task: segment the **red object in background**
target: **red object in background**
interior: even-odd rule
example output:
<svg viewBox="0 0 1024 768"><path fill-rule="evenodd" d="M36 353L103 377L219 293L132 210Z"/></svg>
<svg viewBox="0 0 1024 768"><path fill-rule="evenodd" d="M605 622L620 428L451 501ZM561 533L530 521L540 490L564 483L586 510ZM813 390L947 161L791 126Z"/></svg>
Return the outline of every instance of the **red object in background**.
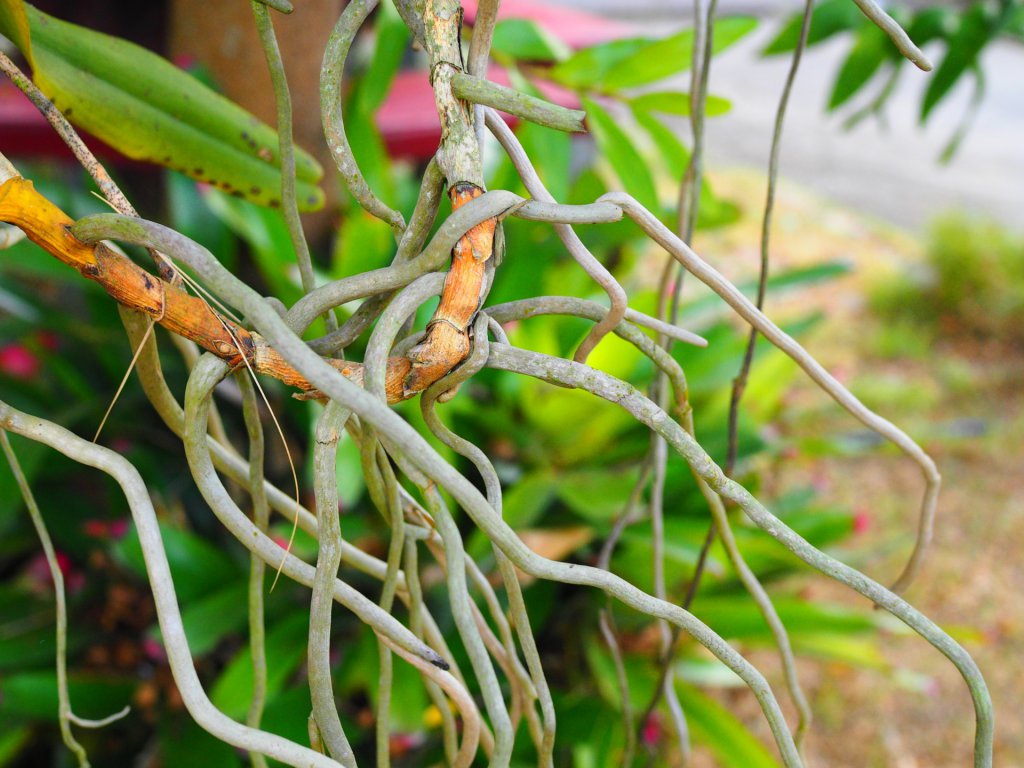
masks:
<svg viewBox="0 0 1024 768"><path fill-rule="evenodd" d="M432 93L425 71L403 71L397 76L387 99L377 114L377 123L389 152L394 156L426 161L436 150L440 137L440 129ZM4 153L14 157L45 157L70 160L70 152L26 97L6 79L0 83L0 140ZM631 25L568 8L547 5L533 0L504 0L499 11L499 19L520 18L531 19L573 49L627 36L635 30ZM578 104L572 94L554 86L542 85L545 98L574 109ZM90 138L88 144L98 156L128 164L132 163L98 140ZM507 74L500 67L491 67L488 77L499 84L509 85ZM473 23L477 6L475 0L463 0L467 23Z"/></svg>
<svg viewBox="0 0 1024 768"><path fill-rule="evenodd" d="M503 0L498 12L498 20L514 18L533 20L548 32L571 48L577 49L627 36L637 30L630 24L605 18L588 12L530 0ZM462 0L466 22L471 25L475 19L477 4L476 0Z"/></svg>
<svg viewBox="0 0 1024 768"><path fill-rule="evenodd" d="M0 346L0 375L5 375L15 379L26 381L30 380L36 376L40 369L40 363L35 354L25 347L15 342Z"/></svg>

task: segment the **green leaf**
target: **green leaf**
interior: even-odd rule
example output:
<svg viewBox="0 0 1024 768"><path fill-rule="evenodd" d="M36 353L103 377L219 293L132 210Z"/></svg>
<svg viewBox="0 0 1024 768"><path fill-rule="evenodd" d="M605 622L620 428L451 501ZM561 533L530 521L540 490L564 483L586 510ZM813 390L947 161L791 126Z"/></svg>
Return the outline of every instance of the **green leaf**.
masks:
<svg viewBox="0 0 1024 768"><path fill-rule="evenodd" d="M620 124L600 105L589 99L583 99L583 105L588 115L588 125L602 154L609 162L624 188L643 205L652 211L658 211L660 207L652 175L644 159Z"/></svg>
<svg viewBox="0 0 1024 768"><path fill-rule="evenodd" d="M674 179L682 179L689 161L690 153L680 140L677 133L670 128L659 118L648 112L639 110L634 106L634 116L640 126L648 132L660 155L668 174Z"/></svg>
<svg viewBox="0 0 1024 768"><path fill-rule="evenodd" d="M612 93L658 81L688 69L692 63L694 34L692 29L684 29L678 33L645 45L617 62L600 83L602 89ZM756 28L757 20L752 17L728 17L715 22L713 29L712 52L717 54L734 44Z"/></svg>
<svg viewBox="0 0 1024 768"><path fill-rule="evenodd" d="M1018 5L1012 12L1008 20L1004 29L1005 33L1015 38L1019 41L1024 41L1024 5Z"/></svg>
<svg viewBox="0 0 1024 768"><path fill-rule="evenodd" d="M230 634L241 630L245 625L248 613L247 584L241 579L229 586L195 601L187 603L182 609L182 619L191 652L194 656L200 656L215 648L220 641Z"/></svg>
<svg viewBox="0 0 1024 768"><path fill-rule="evenodd" d="M782 596L773 598L772 602L781 620L796 644L796 636L828 634L837 636L862 635L872 632L878 628L878 623L870 612L853 610L836 604L810 602L798 598ZM694 602L693 613L723 637L772 644L773 637L759 609L747 595L719 595L700 597Z"/></svg>
<svg viewBox="0 0 1024 768"><path fill-rule="evenodd" d="M637 470L633 469L619 472L604 470L584 470L559 476L557 490L558 498L579 516L590 523L607 524L621 512L632 486L636 480Z"/></svg>
<svg viewBox="0 0 1024 768"><path fill-rule="evenodd" d="M24 4L21 0L0 0L0 33L12 42L24 56L30 65L34 67L29 20L26 15Z"/></svg>
<svg viewBox="0 0 1024 768"><path fill-rule="evenodd" d="M178 597L183 601L188 601L236 579L239 575L239 570L225 553L207 541L190 532L161 523L160 531ZM123 563L141 575L145 575L145 567L137 532L133 525L126 537L112 546L113 553Z"/></svg>
<svg viewBox="0 0 1024 768"><path fill-rule="evenodd" d="M344 508L353 508L365 493L365 481L361 468L360 448L347 432L342 435L338 445L336 468L339 500Z"/></svg>
<svg viewBox="0 0 1024 768"><path fill-rule="evenodd" d="M953 87L967 71L977 65L980 52L995 36L1010 18L1009 14L1005 13L994 15L989 7L982 2L973 6L961 16L959 29L950 38L947 52L931 79L922 103L920 119L923 123L933 110L949 93Z"/></svg>
<svg viewBox="0 0 1024 768"><path fill-rule="evenodd" d="M561 62L569 58L571 51L567 46L534 21L526 19L506 19L498 22L495 27L492 48L493 53L506 56L517 61Z"/></svg>
<svg viewBox="0 0 1024 768"><path fill-rule="evenodd" d="M651 38L640 37L616 40L582 49L565 61L548 70L547 77L569 87L582 89L597 86L620 63L655 41Z"/></svg>
<svg viewBox="0 0 1024 768"><path fill-rule="evenodd" d="M294 613L278 623L268 623L265 638L265 648L267 660L267 682L266 695L268 704L273 701L305 657L309 621L306 613ZM210 695L212 703L230 717L242 718L247 711L251 700L253 688L252 661L250 646L246 644L232 659L211 688Z"/></svg>
<svg viewBox="0 0 1024 768"><path fill-rule="evenodd" d="M54 722L58 720L58 698L56 674L55 670L16 673L0 679L0 717L5 724L15 717L39 719ZM117 711L130 702L135 683L106 673L102 675L69 674L68 685L71 701L77 714L86 718L100 718Z"/></svg>
<svg viewBox="0 0 1024 768"><path fill-rule="evenodd" d="M159 719L160 764L168 766L217 766L217 768L237 768L242 765L239 755L232 746L218 739L198 726L192 718L184 713L176 717L165 715Z"/></svg>
<svg viewBox="0 0 1024 768"><path fill-rule="evenodd" d="M529 122L524 121L517 126L516 132L528 156L532 159L541 178L548 190L556 200L564 200L568 192L568 188L572 173L571 167L573 138L570 134L552 130Z"/></svg>
<svg viewBox="0 0 1024 768"><path fill-rule="evenodd" d="M106 142L130 158L152 162L178 170L195 179L266 206L280 207L279 144L274 130L161 57L132 43L59 20L26 5L34 54L34 79L39 87L74 124ZM323 205L323 192L315 185L323 171L311 155L296 149L297 199L300 211L316 210Z"/></svg>
<svg viewBox="0 0 1024 768"><path fill-rule="evenodd" d="M779 764L771 752L753 736L747 726L721 705L695 688L677 680L675 686L679 699L696 742L706 745L714 754L721 766L742 766L746 768L778 768Z"/></svg>
<svg viewBox="0 0 1024 768"><path fill-rule="evenodd" d="M203 200L214 216L249 246L262 276L273 293L289 306L301 296L301 288L294 249L283 218L274 212L216 190L207 190L203 195Z"/></svg>
<svg viewBox="0 0 1024 768"><path fill-rule="evenodd" d="M32 730L27 726L16 727L12 724L2 733L0 733L0 766L6 766L13 762L30 740L32 735Z"/></svg>
<svg viewBox="0 0 1024 768"><path fill-rule="evenodd" d="M958 27L958 14L954 9L946 7L931 7L922 9L915 14L910 24L906 27L908 36L920 47L927 43L937 39L947 39L955 33ZM1024 10L1023 5L1020 10Z"/></svg>
<svg viewBox="0 0 1024 768"><path fill-rule="evenodd" d="M863 26L858 32L854 45L844 61L837 76L829 100L828 107L830 111L839 107L853 96L871 79L883 62L889 58L891 48L888 38L883 31L873 25Z"/></svg>
<svg viewBox="0 0 1024 768"><path fill-rule="evenodd" d="M690 94L682 92L668 91L657 91L644 94L627 100L634 111L648 112L652 111L673 115L690 116ZM722 115L730 111L732 105L728 99L710 94L706 97L705 106L705 116L712 117Z"/></svg>
<svg viewBox="0 0 1024 768"><path fill-rule="evenodd" d="M556 479L547 471L536 471L521 478L505 492L503 502L503 518L507 524L514 528L527 527L535 522L554 497L557 488Z"/></svg>
<svg viewBox="0 0 1024 768"><path fill-rule="evenodd" d="M857 7L848 0L826 0L814 9L807 41L808 46L821 42L839 33L856 29L868 23ZM764 56L792 52L797 44L802 24L803 13L792 15L781 31L763 51Z"/></svg>
<svg viewBox="0 0 1024 768"><path fill-rule="evenodd" d="M359 83L356 107L358 114L365 118L377 110L385 101L395 76L400 67L409 38L409 31L392 3L384 3L379 6L375 23L376 38L371 61Z"/></svg>

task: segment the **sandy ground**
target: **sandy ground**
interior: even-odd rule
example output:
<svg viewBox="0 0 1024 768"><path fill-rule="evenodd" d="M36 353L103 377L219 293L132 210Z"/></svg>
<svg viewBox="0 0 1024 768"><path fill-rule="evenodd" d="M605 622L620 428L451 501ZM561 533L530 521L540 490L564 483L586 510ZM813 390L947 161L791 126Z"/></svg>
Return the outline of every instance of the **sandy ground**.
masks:
<svg viewBox="0 0 1024 768"><path fill-rule="evenodd" d="M1020 683L1024 674L1024 567L1024 404L1019 383L1024 373L1024 352L993 343L966 343L942 336L907 345L906 351L879 346L884 323L866 309L863 296L896 263L910 263L922 257L921 246L905 235L840 206L828 204L800 185L783 183L780 192L773 258L777 267L845 257L855 266L852 276L768 305L770 315L781 317L794 310L826 309L829 319L805 342L810 351L871 407L901 425L935 457L944 480L933 549L923 572L906 598L958 638L979 663L991 689L998 720L996 766L1024 766L1024 692ZM971 764L973 712L963 681L943 657L913 636L885 638L885 652L895 672L887 674L839 665L803 664L804 678L812 695L816 721L808 743L808 764L827 766L954 766ZM845 505L865 517L868 529L851 540L847 557L878 581L891 583L908 557L923 483L915 465L894 452L873 451L859 456L787 461L775 464L774 492L813 482L824 499ZM777 426L790 439L811 435L864 434L864 429L802 376L788 398L788 408ZM755 264L758 221L755 204L752 217L717 236L705 236L698 249L737 270L735 263ZM756 173L716 173L715 189L737 199L759 199L764 181ZM820 578L811 587L815 595L863 605L857 596ZM748 720L756 730L763 727L759 713L752 706ZM775 659L767 653L756 660L773 669ZM751 702L734 701L742 709Z"/></svg>

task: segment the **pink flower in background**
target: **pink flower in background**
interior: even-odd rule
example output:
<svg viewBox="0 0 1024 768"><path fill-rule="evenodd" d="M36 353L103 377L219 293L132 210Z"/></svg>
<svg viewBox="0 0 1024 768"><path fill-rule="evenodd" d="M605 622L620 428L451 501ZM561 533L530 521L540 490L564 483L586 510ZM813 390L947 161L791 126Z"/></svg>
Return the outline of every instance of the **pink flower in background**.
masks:
<svg viewBox="0 0 1024 768"><path fill-rule="evenodd" d="M661 725L656 715L653 714L649 716L644 724L641 734L642 742L648 747L656 747L661 740L663 734Z"/></svg>
<svg viewBox="0 0 1024 768"><path fill-rule="evenodd" d="M83 532L88 536L99 539L110 539L117 540L122 538L127 534L130 523L126 517L118 520L108 521L94 519L88 520L83 523Z"/></svg>
<svg viewBox="0 0 1024 768"><path fill-rule="evenodd" d="M870 516L864 508L858 508L853 517L853 532L859 534L866 532L871 526L871 521Z"/></svg>
<svg viewBox="0 0 1024 768"><path fill-rule="evenodd" d="M146 657L155 662L160 663L166 662L167 658L165 649L161 642L151 637L142 641L142 650Z"/></svg>
<svg viewBox="0 0 1024 768"><path fill-rule="evenodd" d="M44 553L40 551L29 561L25 569L26 576L37 588L46 589L53 589L53 579ZM83 573L74 567L71 558L65 553L57 550L56 555L57 563L64 581L66 591L72 593L76 592L84 586L85 578Z"/></svg>
<svg viewBox="0 0 1024 768"><path fill-rule="evenodd" d="M39 371L40 365L38 358L28 349L20 344L12 343L0 347L0 372L12 378L23 380L29 380L35 377Z"/></svg>

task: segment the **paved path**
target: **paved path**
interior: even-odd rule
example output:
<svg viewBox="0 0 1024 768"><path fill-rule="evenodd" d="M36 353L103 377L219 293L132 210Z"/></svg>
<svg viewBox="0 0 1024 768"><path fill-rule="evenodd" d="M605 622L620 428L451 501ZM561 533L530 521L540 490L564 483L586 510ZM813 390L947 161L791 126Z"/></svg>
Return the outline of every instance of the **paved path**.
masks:
<svg viewBox="0 0 1024 768"><path fill-rule="evenodd" d="M938 163L939 153L959 122L971 88L964 82L922 130L916 119L928 75L907 67L888 105L888 129L871 118L852 131L844 131L841 120L824 112L830 87L849 46L849 41L838 40L812 48L804 59L789 111L782 157L782 174L831 198L910 230L922 230L934 216L956 209L992 216L1019 231L1024 231L1024 46L999 42L986 52L987 96L960 151L948 166ZM757 13L765 18L760 29L747 40L714 60L710 90L733 100L734 111L709 123L708 159L716 166L766 166L772 119L789 63L786 57L761 58L758 53L777 28L778 18L801 5L793 0L721 0L721 13ZM691 5L681 0L640 0L628 4L630 20L648 24L660 35L671 29L666 24L689 23ZM559 0L565 3L615 16L626 4L619 0ZM925 50L934 59L943 54L941 44Z"/></svg>

